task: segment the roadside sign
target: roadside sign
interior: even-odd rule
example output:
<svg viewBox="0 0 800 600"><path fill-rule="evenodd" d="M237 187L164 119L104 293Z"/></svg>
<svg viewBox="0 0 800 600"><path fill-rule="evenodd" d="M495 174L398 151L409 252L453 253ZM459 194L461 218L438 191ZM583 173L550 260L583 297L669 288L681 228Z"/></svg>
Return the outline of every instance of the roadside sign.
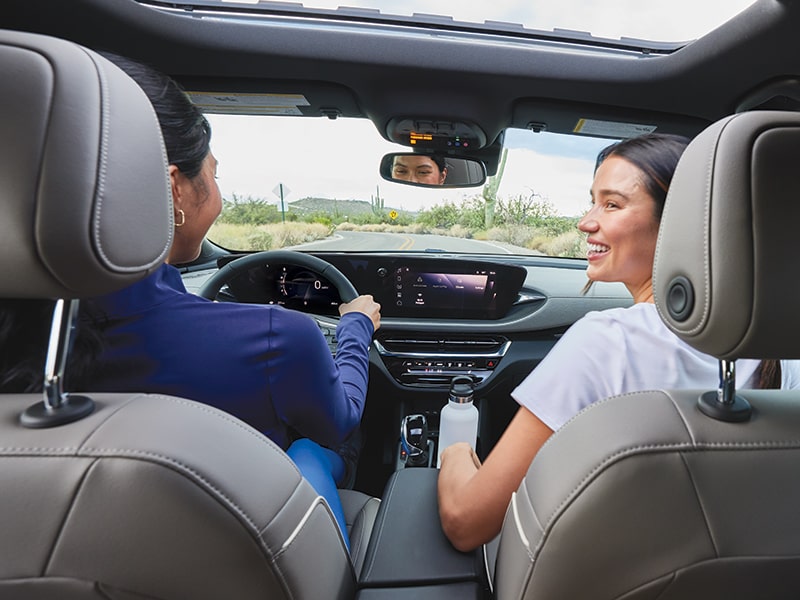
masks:
<svg viewBox="0 0 800 600"><path fill-rule="evenodd" d="M289 188L282 183L278 183L272 191L275 195L279 197L280 201L281 212L282 218L282 222L285 222L285 208L284 201L285 197L289 195L290 191Z"/></svg>
<svg viewBox="0 0 800 600"><path fill-rule="evenodd" d="M290 192L289 188L285 185L279 182L272 191L277 196L281 199L283 199L288 196Z"/></svg>

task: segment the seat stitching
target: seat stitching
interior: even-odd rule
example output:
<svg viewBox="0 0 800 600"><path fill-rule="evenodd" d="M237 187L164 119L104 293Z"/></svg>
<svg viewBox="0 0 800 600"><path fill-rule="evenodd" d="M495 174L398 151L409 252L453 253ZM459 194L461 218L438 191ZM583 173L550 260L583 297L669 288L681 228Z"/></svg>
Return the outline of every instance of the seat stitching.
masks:
<svg viewBox="0 0 800 600"><path fill-rule="evenodd" d="M125 402L125 406L140 398L152 398L177 404L208 414L238 428L263 444L275 450L279 450L278 455L284 462L292 467L299 476L300 472L295 463L286 455L284 450L268 437L225 412L205 404L173 396L157 394L149 394L141 393ZM88 446L92 436L99 432L100 426L99 424L87 437L81 446ZM111 414L103 423L108 423L111 418ZM121 407L114 412L114 416L120 411Z"/></svg>
<svg viewBox="0 0 800 600"><path fill-rule="evenodd" d="M351 556L358 556L363 543L368 539L366 526L361 526L358 537L355 541L351 537ZM354 520L354 524L361 517L367 513L367 508L375 503L380 504L380 499L370 497L358 513Z"/></svg>
<svg viewBox="0 0 800 600"><path fill-rule="evenodd" d="M636 395L653 393L668 396L663 389L653 389L651 390L641 390L628 392L596 400L583 408L569 419L548 438L542 446L542 449L551 443L567 425L584 413L597 408L616 398L623 398Z"/></svg>
<svg viewBox="0 0 800 600"><path fill-rule="evenodd" d="M714 538L710 525L710 519L708 511L706 510L698 489L694 474L688 464L685 453L681 453L680 457L688 475L691 488L694 493L698 506L702 515L705 527L716 558L719 557L719 551L718 546Z"/></svg>
<svg viewBox="0 0 800 600"><path fill-rule="evenodd" d="M377 536L373 545L375 548L380 547L379 545L383 531L383 522L386 518L383 514L379 514L380 521L376 521L375 526L377 529ZM394 492L396 486L397 478L395 475L390 481L389 487L385 495L384 502L388 504ZM375 562L374 560L370 560L368 565L365 564L367 570L363 577L365 581L371 574ZM374 527L373 532L376 531Z"/></svg>
<svg viewBox="0 0 800 600"><path fill-rule="evenodd" d="M93 448L89 447L84 449L85 454L79 454L79 456L88 456L100 458L127 458L152 459L156 462L175 467L178 472L191 475L227 502L231 508L245 520L252 528L254 533L258 532L259 528L250 516L234 501L218 487L193 468L178 460L158 453L140 450L100 448Z"/></svg>
<svg viewBox="0 0 800 600"><path fill-rule="evenodd" d="M556 507L546 523L543 535L534 552L538 553L555 521L564 509L574 498L581 489L601 471L611 464L640 453L655 453L677 451L683 452L712 450L717 451L762 450L776 450L800 448L800 440L789 441L783 440L781 441L744 442L702 442L692 443L686 442L670 444L648 444L634 446L620 450L608 456L599 463L567 494L562 502Z"/></svg>
<svg viewBox="0 0 800 600"><path fill-rule="evenodd" d="M678 417L683 424L687 435L692 443L696 443L696 439L683 412L681 411L676 402L674 397L668 393L664 392L664 396L669 400L675 411Z"/></svg>
<svg viewBox="0 0 800 600"><path fill-rule="evenodd" d="M110 420L124 408L138 398L155 398L186 406L193 410L198 410L235 426L270 448L277 450L276 456L292 467L299 477L302 476L293 461L271 440L262 434L223 412L203 404L171 396L152 394L137 394L115 408L114 412L91 430L79 447L0 447L0 453L18 455L32 454L37 455L105 457L116 457L150 459L175 467L180 472L191 475L221 497L256 533L260 529L249 515L225 493L193 468L171 457L159 453L141 450L91 446L90 442ZM273 556L259 534L259 542L269 556Z"/></svg>
<svg viewBox="0 0 800 600"><path fill-rule="evenodd" d="M100 233L101 227L101 214L104 209L104 200L106 193L106 184L108 164L110 120L109 116L111 111L109 86L105 71L101 67L93 54L84 50L84 52L94 64L97 77L101 92L101 135L99 151L98 172L96 180L96 190L94 196L97 206L92 223L92 237L98 252L108 266L120 271L127 272L142 270L140 266L124 267L112 261L105 250ZM161 261L168 250L173 238L172 229L172 212L169 210L170 231L161 250L157 253L160 258L144 266L150 267ZM168 163L165 145L159 143L164 164ZM154 108L149 104L149 111L153 118L157 118Z"/></svg>
<svg viewBox="0 0 800 600"><path fill-rule="evenodd" d="M273 558L273 563L279 570L278 559L290 549L299 538L299 533L306 528L310 520L310 516L316 509L319 505L328 515L330 520L338 535L342 551L348 558L346 562L349 567L352 579L356 580L354 568L350 559L349 561L349 555L344 539L331 509L324 497L320 496L316 496L312 502L306 515L298 524L296 530L292 532L290 539L285 540L284 543Z"/></svg>
<svg viewBox="0 0 800 600"><path fill-rule="evenodd" d="M754 442L686 442L655 444L648 444L633 446L620 450L608 456L600 463L585 478L589 478L594 471L605 466L608 462L638 451L701 450L731 451L748 450L778 450L800 448L800 438L793 440L766 440ZM109 452L111 456L122 455L126 452L148 454L170 461L176 460L167 456L152 452L136 450L105 447L40 447L34 446L24 447L0 447L0 453L7 453L11 455L23 455L27 453L38 456L89 456L93 457L102 456L101 452ZM575 487L581 486L582 482ZM174 462L181 464L178 460Z"/></svg>
<svg viewBox="0 0 800 600"><path fill-rule="evenodd" d="M93 460L84 470L76 484L72 496L66 506L60 523L52 539L52 543L46 556L38 577L46 577L55 554L55 550L63 536L66 524L74 508L77 497L81 490L88 474L91 469L97 461ZM69 458L72 455L64 454L59 454L56 456ZM18 458L26 458L30 455L12 455ZM38 457L41 455L30 456L30 458Z"/></svg>

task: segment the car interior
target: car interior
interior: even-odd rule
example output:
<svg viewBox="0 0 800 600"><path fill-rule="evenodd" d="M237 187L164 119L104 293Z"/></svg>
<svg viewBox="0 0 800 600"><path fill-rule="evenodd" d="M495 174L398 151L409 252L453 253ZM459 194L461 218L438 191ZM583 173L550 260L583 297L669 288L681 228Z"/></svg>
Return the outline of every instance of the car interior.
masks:
<svg viewBox="0 0 800 600"><path fill-rule="evenodd" d="M800 533L795 516L800 490L795 462L800 451L800 396L792 390L744 390L736 387L736 359L800 358L792 332L800 293L791 261L800 185L795 164L800 153L800 1L758 0L691 42L657 42L632 37L608 38L568 29L541 30L502 21L467 22L450 17L353 7L323 8L262 0L6 0L0 31L2 170L2 298L55 300L42 393L3 394L0 425L0 599L269 598L391 600L396 598L549 599L795 598L799 589ZM359 432L364 440L352 484L340 490L352 549L349 553L329 507L276 444L230 414L186 398L150 393L88 393L63 387L79 300L123 288L153 272L166 258L174 233L163 140L147 96L100 52L108 50L146 62L175 78L207 114L223 149L230 117L293 125L295 134L261 139L252 120L246 122L255 139L283 154L298 140L309 147L302 166L311 169L316 126L367 125L383 149L370 162L366 210L393 225L431 210L406 208L416 198L475 193L482 204L514 166L506 150L521 133L560 144L565 155L581 144L588 190L595 153L610 142L653 130L692 137L673 179L660 228L653 279L658 314L679 339L720 361L718 389L647 390L595 402L554 434L535 459L509 506L500 536L472 553L455 550L442 530L438 512L436 456L441 412L454 382L467 376L479 415L476 452L484 460L519 407L510 395L574 322L589 312L632 304L624 286L604 282L585 292L585 248L559 255L472 233L458 244L491 244L494 250L452 245L441 227L425 238L410 229L369 229L350 214L318 240L268 248L229 246L210 233L198 260L178 266L188 290L214 301L280 305L312 315L335 355L339 304L369 293L381 304L381 325L370 346L368 396ZM441 155L448 163L444 185L399 181L391 167L398 156ZM326 156L350 155L345 145L325 148ZM282 182L276 216L285 209ZM259 173L268 195L274 181Z"/></svg>

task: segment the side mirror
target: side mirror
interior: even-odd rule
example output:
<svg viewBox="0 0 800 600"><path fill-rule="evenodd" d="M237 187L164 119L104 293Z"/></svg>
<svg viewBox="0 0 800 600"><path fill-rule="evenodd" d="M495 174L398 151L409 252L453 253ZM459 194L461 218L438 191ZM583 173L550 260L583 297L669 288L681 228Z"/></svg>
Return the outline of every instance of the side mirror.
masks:
<svg viewBox="0 0 800 600"><path fill-rule="evenodd" d="M486 182L486 170L482 162L474 159L433 154L411 153L392 153L384 156L380 164L380 175L386 180L398 183L423 187L441 187L448 188L480 186Z"/></svg>

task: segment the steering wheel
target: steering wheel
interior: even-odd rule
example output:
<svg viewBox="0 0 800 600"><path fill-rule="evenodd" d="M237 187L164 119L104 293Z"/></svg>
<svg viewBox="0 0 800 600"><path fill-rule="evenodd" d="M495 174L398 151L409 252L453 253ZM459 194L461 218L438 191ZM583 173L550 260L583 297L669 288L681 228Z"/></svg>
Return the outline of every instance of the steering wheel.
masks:
<svg viewBox="0 0 800 600"><path fill-rule="evenodd" d="M247 255L232 261L221 268L199 288L198 295L207 299L214 300L222 287L239 275L251 268L271 263L288 264L303 267L318 275L327 279L337 291L343 303L350 302L358 296L358 292L350 281L344 274L331 264L317 257L299 252L284 250L263 251Z"/></svg>

